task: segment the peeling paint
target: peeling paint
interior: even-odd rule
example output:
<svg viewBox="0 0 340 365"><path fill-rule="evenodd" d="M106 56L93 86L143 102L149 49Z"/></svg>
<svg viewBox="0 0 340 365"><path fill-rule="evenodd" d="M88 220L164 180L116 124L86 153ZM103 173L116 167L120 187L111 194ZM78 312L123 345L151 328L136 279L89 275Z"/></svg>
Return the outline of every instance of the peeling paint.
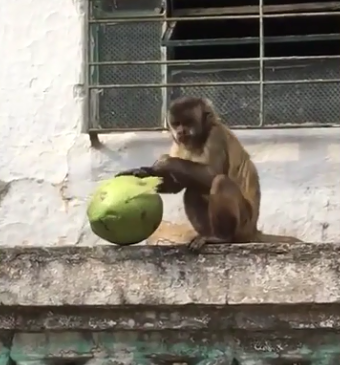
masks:
<svg viewBox="0 0 340 365"><path fill-rule="evenodd" d="M1 203L1 202L4 198L8 192L10 187L10 184L4 181L0 180L0 205Z"/></svg>
<svg viewBox="0 0 340 365"><path fill-rule="evenodd" d="M181 364L206 365L226 364L253 365L268 364L279 365L283 363L291 364L332 365L338 362L340 354L338 343L338 335L325 335L319 338L323 342L312 347L302 343L293 335L282 337L273 338L269 335L256 336L250 335L248 339L236 335L204 333L200 335L196 333L176 333L98 332L89 333L75 332L65 332L61 333L19 333L14 335L13 343L10 349L4 348L2 356L5 359L11 358L17 364L37 362L53 364L53 361L65 364L67 360L82 360L82 365L109 364L126 365Z"/></svg>
<svg viewBox="0 0 340 365"><path fill-rule="evenodd" d="M336 365L340 358L340 295L339 264L338 260L339 244L311 244L297 243L293 248L289 245L251 244L211 247L205 255L187 255L179 248L130 247L123 249L108 245L104 247L70 247L0 248L0 286L0 364L11 365L113 365L178 365ZM289 269L282 280L283 266ZM259 275L254 274L253 266L257 268ZM271 275L261 275L264 270Z"/></svg>

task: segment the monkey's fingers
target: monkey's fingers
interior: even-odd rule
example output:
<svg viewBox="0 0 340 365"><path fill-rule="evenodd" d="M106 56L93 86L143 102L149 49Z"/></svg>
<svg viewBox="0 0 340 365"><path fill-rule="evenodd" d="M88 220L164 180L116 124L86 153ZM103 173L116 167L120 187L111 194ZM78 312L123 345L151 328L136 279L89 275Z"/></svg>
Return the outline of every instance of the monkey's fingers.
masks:
<svg viewBox="0 0 340 365"><path fill-rule="evenodd" d="M122 176L134 176L139 178L143 178L153 176L151 168L143 167L141 168L139 168L122 171L115 175L115 177Z"/></svg>
<svg viewBox="0 0 340 365"><path fill-rule="evenodd" d="M164 154L160 156L155 163L155 165L156 165L162 162L166 161L170 158L171 158L169 154Z"/></svg>
<svg viewBox="0 0 340 365"><path fill-rule="evenodd" d="M203 236L195 236L187 245L188 249L193 252L199 252L206 243L206 238Z"/></svg>
<svg viewBox="0 0 340 365"><path fill-rule="evenodd" d="M133 171L135 170L124 170L126 171L122 171L116 174L115 173L115 177L124 176L128 176L133 175Z"/></svg>

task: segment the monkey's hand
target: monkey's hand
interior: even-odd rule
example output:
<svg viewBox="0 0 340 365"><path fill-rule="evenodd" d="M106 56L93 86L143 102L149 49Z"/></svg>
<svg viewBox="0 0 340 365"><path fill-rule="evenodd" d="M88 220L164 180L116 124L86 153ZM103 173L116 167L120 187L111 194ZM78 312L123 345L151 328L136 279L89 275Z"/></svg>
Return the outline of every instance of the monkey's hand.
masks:
<svg viewBox="0 0 340 365"><path fill-rule="evenodd" d="M122 171L115 175L115 177L122 176L134 176L139 178L143 178L152 176L156 176L155 172L153 168L154 167L139 167L141 168L136 168L128 170Z"/></svg>
<svg viewBox="0 0 340 365"><path fill-rule="evenodd" d="M161 155L159 159L150 167L143 166L143 167L126 170L122 171L115 175L115 177L122 176L131 176L131 175L139 178L143 178L152 176L165 177L161 173L162 170L168 165L168 161L171 157L167 154L163 154L165 155Z"/></svg>

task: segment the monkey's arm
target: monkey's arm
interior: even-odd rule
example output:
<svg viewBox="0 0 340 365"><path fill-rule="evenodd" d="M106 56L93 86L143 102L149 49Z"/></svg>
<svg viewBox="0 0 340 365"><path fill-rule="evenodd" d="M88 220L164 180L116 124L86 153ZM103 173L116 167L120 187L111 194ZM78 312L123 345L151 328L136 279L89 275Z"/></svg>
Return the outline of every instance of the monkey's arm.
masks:
<svg viewBox="0 0 340 365"><path fill-rule="evenodd" d="M149 176L155 176L162 177L164 182L159 186L158 191L161 193L176 193L185 188L193 188L201 190L209 190L212 184L215 174L211 172L208 166L203 164L175 157L167 157L156 161L154 165L150 167L142 167L121 172L115 176L129 175L133 175L141 178Z"/></svg>
<svg viewBox="0 0 340 365"><path fill-rule="evenodd" d="M167 175L172 177L177 183L186 188L196 188L201 190L205 190L210 189L213 180L216 174L211 171L208 166L203 164L183 159L176 157L168 157L167 159L161 160L155 164L152 168L153 176L158 176L162 177Z"/></svg>
<svg viewBox="0 0 340 365"><path fill-rule="evenodd" d="M150 167L143 167L122 171L115 175L116 176L132 175L141 178L152 176L158 176L163 178L163 182L157 188L158 193L170 193L175 194L180 192L184 187L183 185L179 183L179 182L171 171L160 168L169 157L168 155L163 155Z"/></svg>

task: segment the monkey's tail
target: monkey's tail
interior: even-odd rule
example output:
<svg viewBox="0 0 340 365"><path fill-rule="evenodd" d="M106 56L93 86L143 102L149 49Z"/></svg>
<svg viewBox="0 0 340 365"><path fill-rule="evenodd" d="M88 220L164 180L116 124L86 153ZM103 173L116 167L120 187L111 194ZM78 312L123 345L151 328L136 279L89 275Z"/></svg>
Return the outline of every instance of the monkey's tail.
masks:
<svg viewBox="0 0 340 365"><path fill-rule="evenodd" d="M257 238L257 242L264 243L292 243L303 242L303 241L297 238L292 236L280 235L273 235L264 233L260 231L258 231Z"/></svg>

